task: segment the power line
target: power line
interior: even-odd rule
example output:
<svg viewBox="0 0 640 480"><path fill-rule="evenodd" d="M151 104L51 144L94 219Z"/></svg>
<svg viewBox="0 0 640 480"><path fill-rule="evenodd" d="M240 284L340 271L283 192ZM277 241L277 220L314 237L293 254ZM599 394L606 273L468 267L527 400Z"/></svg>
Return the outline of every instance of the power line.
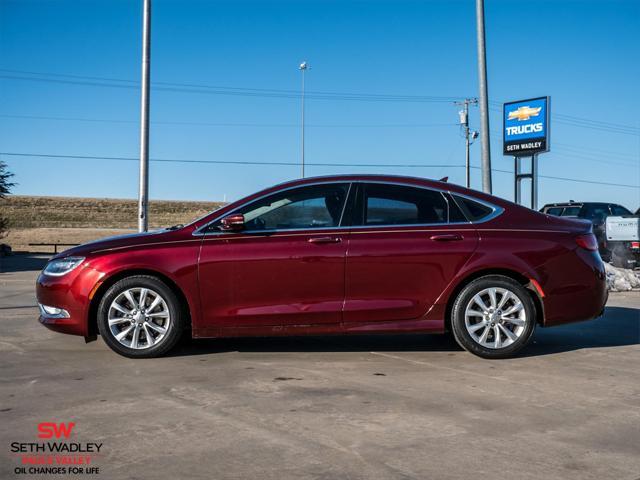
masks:
<svg viewBox="0 0 640 480"><path fill-rule="evenodd" d="M635 155L592 148L587 148L554 141L554 149L565 150L570 153L562 153L563 156L591 161L605 164L635 167L640 165ZM151 124L161 125L205 126L241 128L299 128L300 124L292 123L285 124L251 123L207 122L152 121ZM424 124L307 124L306 127L315 128L430 128L456 126L458 123L426 123ZM96 123L137 124L138 122L133 120L51 116L4 114L0 114L1 118L33 119L37 120L74 121ZM618 156L621 160L630 159L632 163L610 160L601 158L595 153L590 153L591 150L607 155ZM500 132L492 130L492 138L499 139Z"/></svg>
<svg viewBox="0 0 640 480"><path fill-rule="evenodd" d="M632 126L608 123L609 122L598 122L583 118L560 114L552 113L551 116L554 121L561 124L586 128L603 131L611 133L616 133L636 136L640 135L640 128ZM502 108L498 102L491 102L492 106L489 110L502 113Z"/></svg>
<svg viewBox="0 0 640 480"><path fill-rule="evenodd" d="M267 162L245 161L208 160L186 159L157 158L150 158L149 162L171 163L214 164L241 165L266 166L299 166L299 162ZM365 164L343 163L328 163L320 162L318 163L308 163L308 165L315 166L338 167L362 167L373 168L377 167L388 168L464 168L466 165L446 164ZM30 158L39 157L43 158L100 160L105 161L138 161L139 159L135 157L98 156L78 155L42 154L20 152L0 152L0 155ZM539 175L543 178L581 183L639 189L640 185L621 184L615 183L546 175ZM493 168L492 171L503 173L513 174L513 171ZM472 166L473 170L481 167Z"/></svg>
<svg viewBox="0 0 640 480"><path fill-rule="evenodd" d="M107 77L89 76L5 69L0 69L0 72L7 72L1 78L9 79L80 85L132 89L139 89L139 81ZM179 92L273 98L299 98L300 92L293 90L218 86L195 83L153 82L154 89L162 91L174 91ZM464 97L430 96L341 92L309 91L306 96L313 99L379 102L396 102L445 103L460 100ZM559 123L579 127L635 136L640 135L640 128L633 126L601 121L558 113L552 113L552 118ZM502 103L495 101L490 101L492 111L501 112Z"/></svg>
<svg viewBox="0 0 640 480"><path fill-rule="evenodd" d="M637 161L633 161L633 163L604 159L598 156L598 157L589 156L589 153L573 150L565 146L554 147L554 150L558 149L559 151L557 154L562 157L567 157L610 165L633 167L636 168L640 167L640 163ZM493 130L491 132L491 138L495 140L501 140L501 133ZM632 159L632 155L627 158Z"/></svg>
<svg viewBox="0 0 640 480"><path fill-rule="evenodd" d="M148 160L152 162L169 163L221 164L235 165L282 166L299 166L299 162L286 162L282 161L270 162L217 160L180 159L170 158L151 158ZM40 154L17 152L0 152L0 155L23 157L36 157L66 159L81 159L115 161L139 161L139 159L134 157L104 156L71 155L49 154ZM307 165L317 166L338 167L384 167L388 168L392 167L409 168L449 168L447 167L460 168L465 165L436 164L364 164L342 163L307 163Z"/></svg>
<svg viewBox="0 0 640 480"><path fill-rule="evenodd" d="M151 124L164 125L204 126L227 127L245 127L288 128L299 128L300 124L293 123L281 124L257 123L240 123L218 122L188 122L166 121L152 121ZM414 128L456 126L456 123L426 123L424 124L307 124L306 127L321 128ZM139 122L133 120L115 119L106 119L79 117L46 116L32 115L0 114L0 117L7 118L29 119L42 120L70 121L108 123L129 124L138 124Z"/></svg>
<svg viewBox="0 0 640 480"><path fill-rule="evenodd" d="M291 90L230 87L183 83L161 82L151 82L155 90L207 94L257 97L274 98L287 98L296 99L300 97L300 92ZM12 80L21 80L52 83L131 89L139 89L139 82L128 80L103 77L92 77L76 75L68 75L32 72L25 72L0 69L0 72L9 72L4 74L0 74L0 78ZM461 97L449 96L427 96L378 94L339 92L310 91L305 94L307 98L323 100L334 100L383 102L449 103L457 100ZM25 76L23 74L40 76Z"/></svg>

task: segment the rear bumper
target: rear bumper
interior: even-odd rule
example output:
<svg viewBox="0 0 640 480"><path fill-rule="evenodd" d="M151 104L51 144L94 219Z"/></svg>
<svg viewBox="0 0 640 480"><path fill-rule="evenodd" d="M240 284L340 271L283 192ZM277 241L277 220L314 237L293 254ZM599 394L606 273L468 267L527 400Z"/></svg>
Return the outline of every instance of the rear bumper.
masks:
<svg viewBox="0 0 640 480"><path fill-rule="evenodd" d="M554 259L539 269L538 273L543 282L545 296L543 300L544 310L544 326L550 326L591 319L602 315L608 296L604 264L598 253L578 248L560 257Z"/></svg>

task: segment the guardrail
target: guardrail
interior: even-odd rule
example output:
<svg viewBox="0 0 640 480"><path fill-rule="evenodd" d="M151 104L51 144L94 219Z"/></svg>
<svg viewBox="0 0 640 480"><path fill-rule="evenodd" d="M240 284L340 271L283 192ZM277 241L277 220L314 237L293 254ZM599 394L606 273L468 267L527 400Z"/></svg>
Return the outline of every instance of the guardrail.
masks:
<svg viewBox="0 0 640 480"><path fill-rule="evenodd" d="M64 247L72 246L76 246L81 244L75 243L30 243L27 245L32 246L53 246L54 248L54 253L58 253L58 246L66 246Z"/></svg>

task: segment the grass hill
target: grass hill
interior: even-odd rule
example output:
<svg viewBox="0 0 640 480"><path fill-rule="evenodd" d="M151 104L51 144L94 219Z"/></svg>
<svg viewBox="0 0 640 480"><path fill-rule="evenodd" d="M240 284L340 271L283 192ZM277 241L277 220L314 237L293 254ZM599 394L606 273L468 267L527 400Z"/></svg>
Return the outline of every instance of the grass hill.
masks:
<svg viewBox="0 0 640 480"><path fill-rule="evenodd" d="M7 243L15 250L50 251L50 247L29 248L28 243L80 243L106 236L134 231L137 227L137 199L114 199L24 196L13 195L0 202L0 215L8 219L10 231L7 237L0 242ZM222 203L216 202L165 201L150 201L149 208L149 223L151 229L169 226L180 223L187 223L219 207Z"/></svg>

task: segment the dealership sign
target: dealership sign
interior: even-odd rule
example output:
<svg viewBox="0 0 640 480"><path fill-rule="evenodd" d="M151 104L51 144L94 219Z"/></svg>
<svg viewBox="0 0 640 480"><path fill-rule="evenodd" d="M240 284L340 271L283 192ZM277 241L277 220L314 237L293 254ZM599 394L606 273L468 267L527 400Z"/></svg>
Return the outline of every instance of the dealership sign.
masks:
<svg viewBox="0 0 640 480"><path fill-rule="evenodd" d="M549 151L549 97L541 97L532 99L506 103L503 107L503 154L511 156L532 156L541 152Z"/></svg>

